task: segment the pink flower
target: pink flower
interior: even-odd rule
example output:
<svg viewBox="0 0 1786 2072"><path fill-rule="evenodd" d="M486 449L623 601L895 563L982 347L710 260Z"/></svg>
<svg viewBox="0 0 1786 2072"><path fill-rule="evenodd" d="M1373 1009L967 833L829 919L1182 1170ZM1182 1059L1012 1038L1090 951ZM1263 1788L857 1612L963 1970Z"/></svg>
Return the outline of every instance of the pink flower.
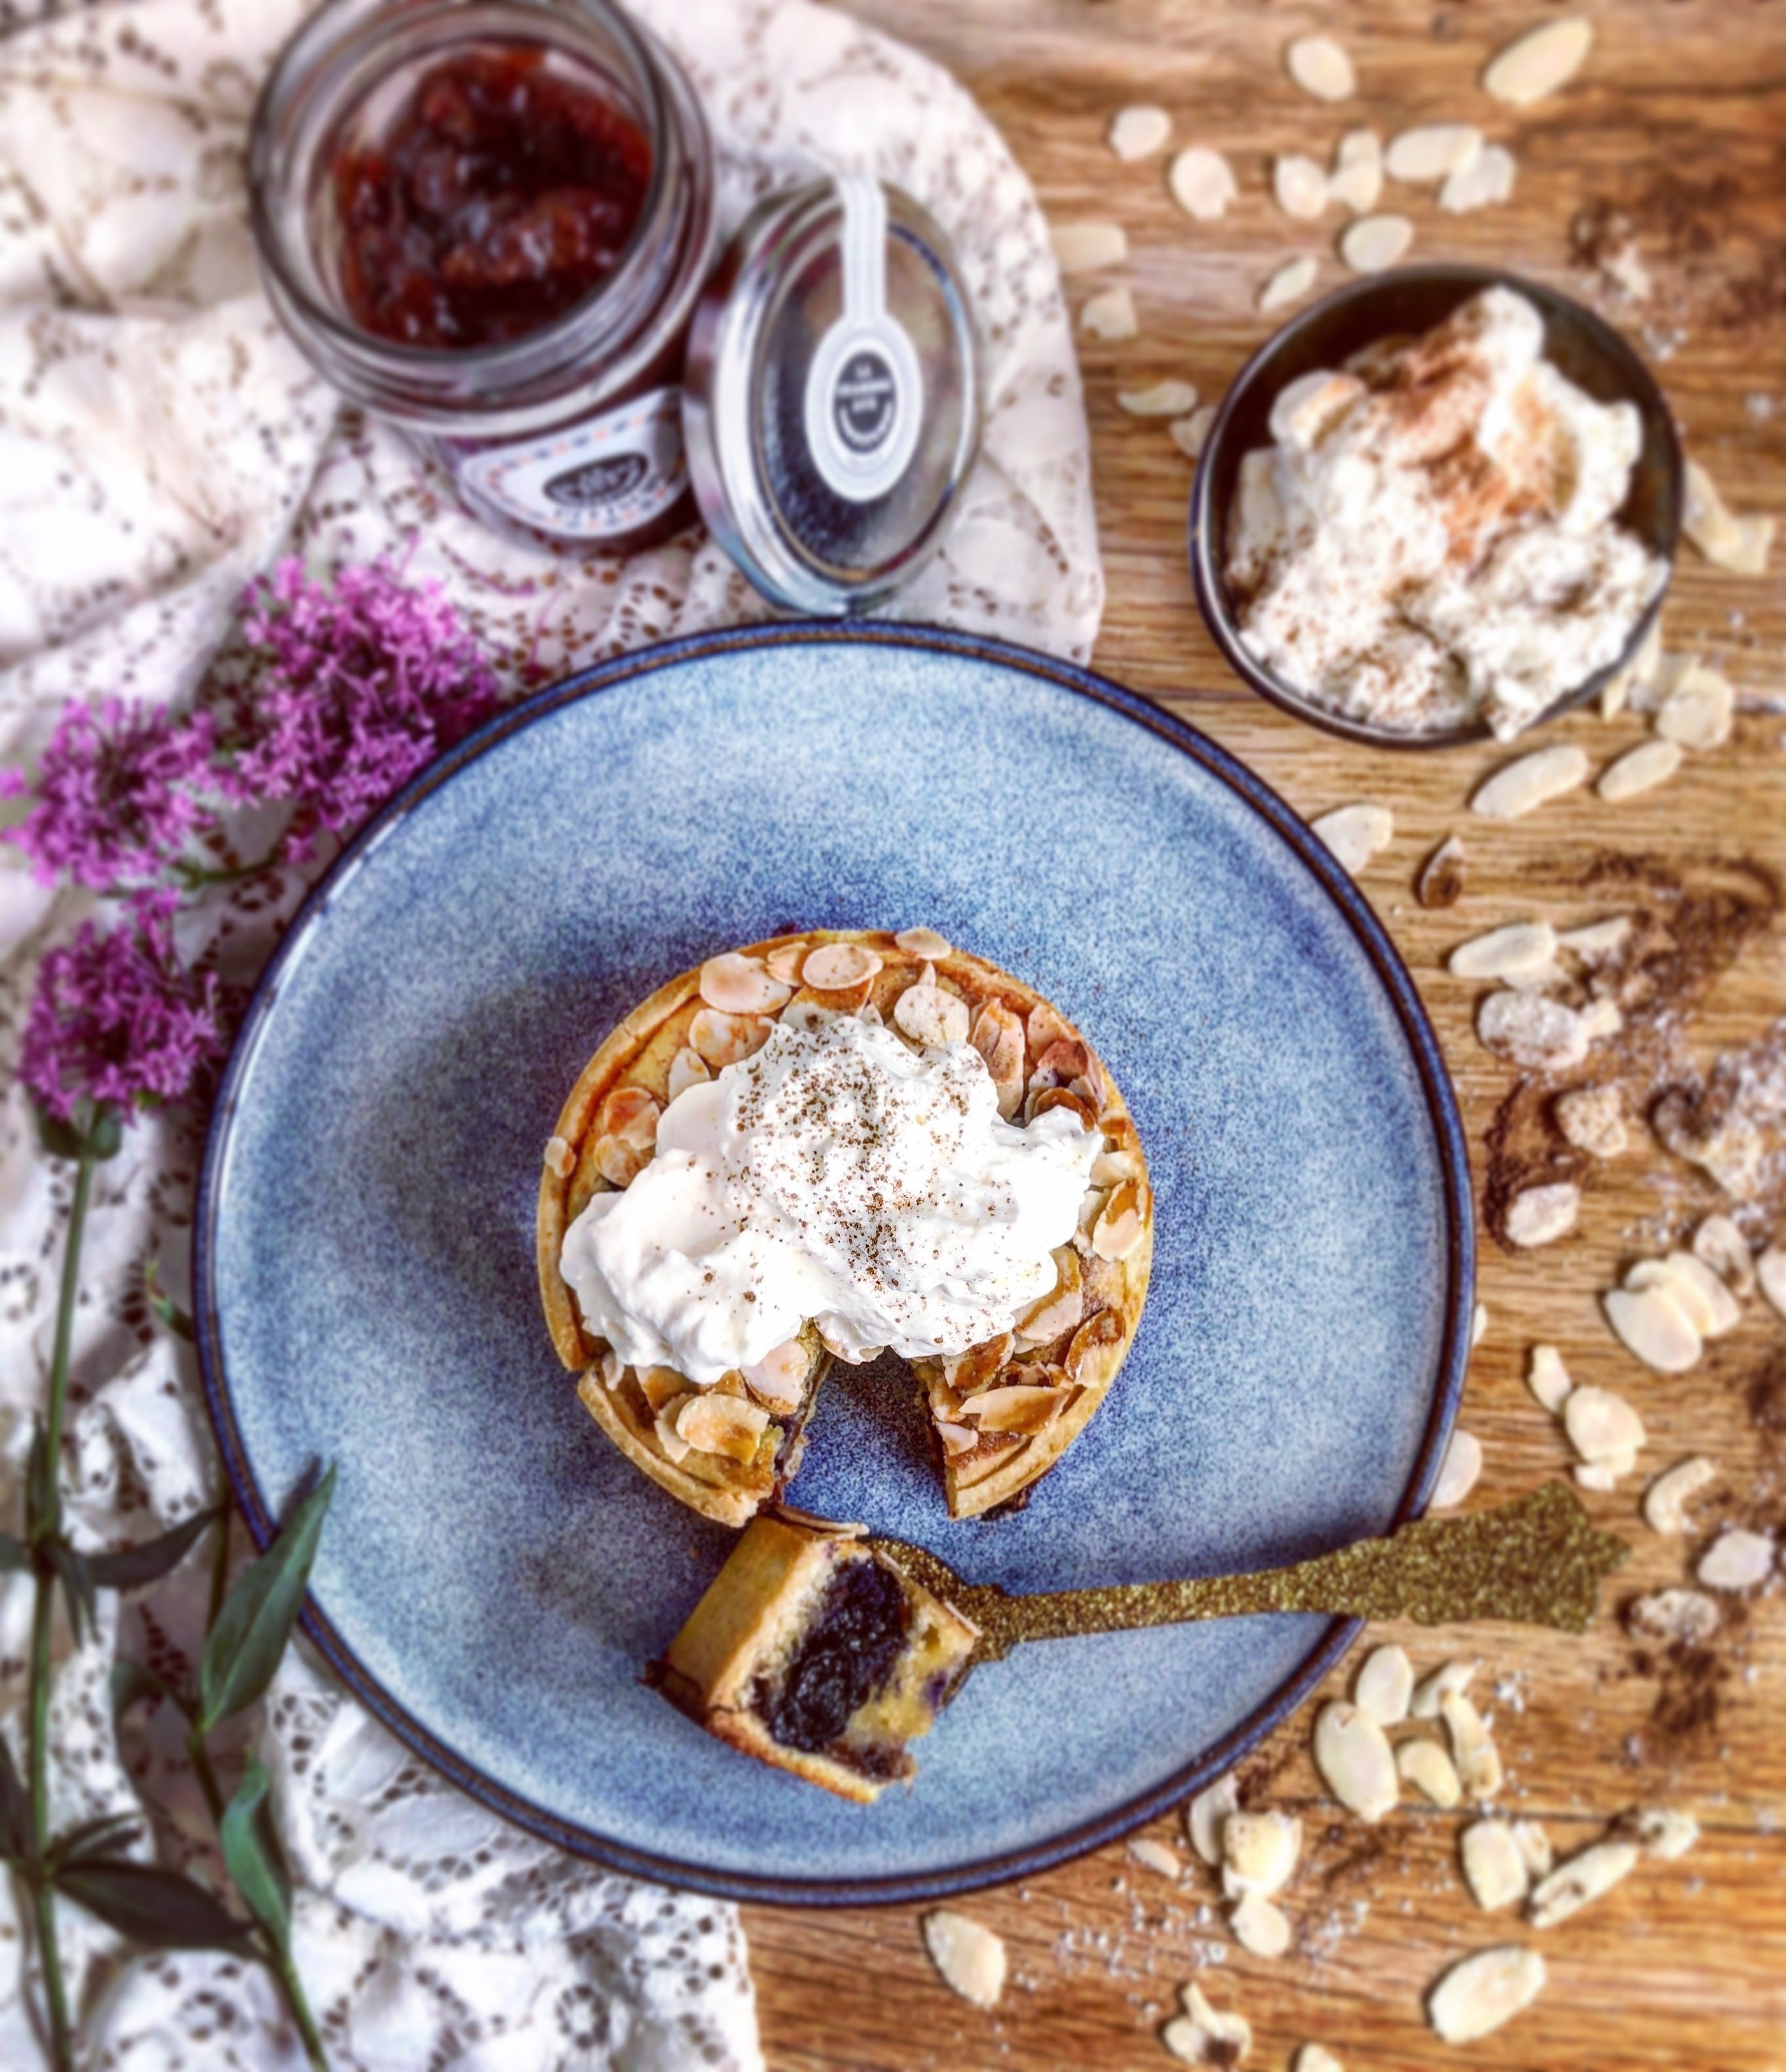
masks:
<svg viewBox="0 0 1786 2072"><path fill-rule="evenodd" d="M70 705L42 757L33 808L27 820L6 834L30 857L39 882L52 884L60 876L96 890L111 890L150 879L211 817L201 800L216 742L216 723L206 714L178 719L161 709L129 706L114 698L96 708ZM22 771L0 771L0 796L19 796L31 789Z"/></svg>
<svg viewBox="0 0 1786 2072"><path fill-rule="evenodd" d="M236 697L228 730L240 746L224 781L232 797L244 801L292 800L298 808L286 853L298 860L311 851L310 831L318 825L337 834L350 833L419 770L491 715L498 703L497 680L458 615L433 585L408 588L383 563L343 569L331 590L307 580L300 561L290 558L248 591L243 627L248 640L269 652L261 672Z"/></svg>
<svg viewBox="0 0 1786 2072"><path fill-rule="evenodd" d="M172 890L133 895L117 924L108 931L88 921L68 944L45 954L21 1043L18 1077L45 1112L65 1121L82 1098L126 1114L141 1101L176 1101L191 1091L199 1073L222 1055L223 1046L216 975L196 975L181 963L173 947L172 922L179 899Z"/></svg>

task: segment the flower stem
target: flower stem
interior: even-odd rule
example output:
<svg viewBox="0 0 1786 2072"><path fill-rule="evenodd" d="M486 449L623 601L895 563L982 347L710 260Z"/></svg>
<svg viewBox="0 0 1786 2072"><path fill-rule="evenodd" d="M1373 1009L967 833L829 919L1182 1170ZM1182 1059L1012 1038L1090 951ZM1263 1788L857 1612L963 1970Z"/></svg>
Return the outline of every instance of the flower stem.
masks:
<svg viewBox="0 0 1786 2072"><path fill-rule="evenodd" d="M40 1537L33 1551L35 1595L31 1642L29 1749L31 1854L27 1873L32 1890L45 1996L50 2019L52 2053L57 2072L72 2072L73 2060L67 1996L56 1934L54 1890L44 1874L43 1857L50 1834L49 1761L50 1659L55 1576L41 1551L43 1539L60 1531L60 1463L80 1264L95 1162L93 1152L84 1148L76 1159L75 1188L67 1235L50 1379L45 1439L47 1517L38 1522Z"/></svg>

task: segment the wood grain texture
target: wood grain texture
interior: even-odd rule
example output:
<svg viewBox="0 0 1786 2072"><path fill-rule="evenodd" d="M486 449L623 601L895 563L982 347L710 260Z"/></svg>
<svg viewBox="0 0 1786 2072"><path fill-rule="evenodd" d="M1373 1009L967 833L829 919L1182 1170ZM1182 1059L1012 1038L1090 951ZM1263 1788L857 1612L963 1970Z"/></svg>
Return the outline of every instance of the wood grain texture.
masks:
<svg viewBox="0 0 1786 2072"><path fill-rule="evenodd" d="M1487 56L1543 11L1532 4L1299 6L1155 0L854 0L856 10L949 64L1004 130L1053 220L1119 220L1132 247L1125 268L1070 284L1072 301L1118 278L1135 290L1142 335L1082 350L1109 596L1097 664L1206 729L1308 816L1360 799L1392 806L1397 839L1362 881L1414 970L1447 1050L1477 1157L1512 1078L1472 1038L1476 989L1443 974L1443 956L1463 937L1517 915L1583 921L1635 903L1606 873L1638 857L1638 894L1733 882L1759 898L1760 925L1680 1034L1678 1064L1756 1038L1786 1006L1780 940L1762 874L1786 872L1786 542L1763 580L1720 575L1685 549L1666 617L1668 643L1720 658L1745 702L1734 740L1646 799L1614 809L1584 792L1510 826L1470 820L1468 795L1506 750L1391 755L1329 741L1248 694L1220 661L1195 610L1183 548L1189 468L1160 425L1126 418L1115 391L1180 375L1214 398L1267 330L1254 298L1285 257L1319 254L1323 289L1343 278L1332 248L1344 216L1291 224L1269 199L1270 155L1298 149L1325 157L1345 128L1472 118L1514 148L1520 179L1510 206L1454 220L1422 191L1386 191L1419 227L1414 257L1470 257L1514 266L1601 304L1648 347L1690 444L1740 508L1786 508L1786 9L1768 0L1632 0L1591 6L1598 39L1585 73L1563 97L1522 113L1497 108L1476 86ZM1368 1831L1324 1799L1308 1757L1310 1713L1287 1726L1242 1769L1249 1800L1299 1811L1310 1844L1284 1904L1298 1936L1289 1958L1263 1963L1228 1943L1201 1870L1177 1892L1116 1846L1037 1880L960 1903L1009 1938L1014 1980L992 2016L955 2001L934 1978L910 1908L822 1914L747 1910L766 2043L775 2072L983 2072L1169 2066L1156 2033L1187 1977L1254 2023L1253 2066L1277 2072L1304 2039L1323 2040L1353 2072L1465 2063L1505 2072L1783 2072L1786 2053L1786 1597L1742 1606L1698 1672L1657 1667L1608 1617L1583 1641L1491 1627L1400 1635L1419 1664L1476 1656L1511 1779L1507 1804L1546 1819L1562 1852L1633 1802L1681 1806L1706 1823L1702 1845L1681 1864L1645 1864L1609 1897L1547 1934L1476 1909L1457 1869L1458 1816L1406 1809ZM1643 1481L1688 1453L1709 1453L1724 1478L1698 1515L1786 1522L1786 1333L1760 1305L1687 1377L1668 1381L1636 1367L1599 1321L1597 1293L1716 1202L1716 1191L1640 1133L1637 1149L1590 1176L1579 1236L1532 1257L1481 1247L1489 1330L1472 1364L1463 1417L1487 1449L1476 1503L1499 1501L1567 1466L1566 1444L1523 1382L1530 1345L1558 1343L1576 1377L1625 1392L1649 1426L1641 1473L1591 1508L1636 1549L1613 1600L1681 1579L1698 1548L1649 1534L1636 1512ZM1466 2053L1447 2050L1425 2025L1423 1993L1455 1957L1503 1939L1540 1942L1551 1980L1533 2011ZM1168 199L1163 158L1123 167L1103 142L1114 110L1142 100L1169 109L1176 136L1230 151L1242 197L1221 223L1192 225ZM1622 311L1570 262L1570 224L1591 201L1628 210L1657 288L1648 310ZM1307 101L1282 73L1283 46L1315 26L1339 33L1357 60L1360 95L1338 109ZM1455 828L1471 855L1467 894L1449 913L1423 913L1411 892L1419 860ZM1643 737L1643 722L1578 716L1550 731L1603 762ZM1148 1830L1187 1851L1175 1819Z"/></svg>

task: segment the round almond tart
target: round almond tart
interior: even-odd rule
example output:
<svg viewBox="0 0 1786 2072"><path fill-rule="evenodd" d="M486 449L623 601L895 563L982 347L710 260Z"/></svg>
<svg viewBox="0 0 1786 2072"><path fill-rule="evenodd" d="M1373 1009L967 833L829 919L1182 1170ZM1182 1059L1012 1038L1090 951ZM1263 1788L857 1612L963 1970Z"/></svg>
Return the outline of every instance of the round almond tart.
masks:
<svg viewBox="0 0 1786 2072"><path fill-rule="evenodd" d="M836 1355L811 1323L749 1373L734 1371L704 1389L671 1368L624 1367L605 1340L587 1331L559 1264L565 1232L596 1192L626 1187L652 1157L659 1115L684 1088L753 1053L776 1019L856 1014L881 1019L918 1049L967 1039L986 1060L1004 1118L1027 1122L1053 1106L1068 1105L1103 1139L1074 1239L1053 1252L1057 1285L1004 1334L950 1359L914 1361L912 1371L928 1410L950 1515L971 1517L1011 1503L1060 1458L1108 1392L1131 1344L1144 1302L1152 1252L1152 1198L1138 1133L1119 1090L1083 1037L1033 988L924 928L893 932L815 931L778 937L713 958L667 983L625 1018L597 1050L570 1092L545 1149L537 1213L537 1268L546 1321L560 1361L580 1375L579 1397L602 1430L638 1467L692 1509L735 1527L784 1494L798 1467L816 1393Z"/></svg>

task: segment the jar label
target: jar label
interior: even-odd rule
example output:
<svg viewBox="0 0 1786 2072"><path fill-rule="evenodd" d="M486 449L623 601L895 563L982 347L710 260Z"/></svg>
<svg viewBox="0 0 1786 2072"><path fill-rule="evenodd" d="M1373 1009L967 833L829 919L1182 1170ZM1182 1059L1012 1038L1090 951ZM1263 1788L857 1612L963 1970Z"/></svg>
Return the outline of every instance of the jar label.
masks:
<svg viewBox="0 0 1786 2072"><path fill-rule="evenodd" d="M662 516L684 491L688 478L682 434L680 390L671 387L638 396L598 417L542 439L478 451L460 462L460 480L467 491L526 526L559 536L594 541L621 537Z"/></svg>

